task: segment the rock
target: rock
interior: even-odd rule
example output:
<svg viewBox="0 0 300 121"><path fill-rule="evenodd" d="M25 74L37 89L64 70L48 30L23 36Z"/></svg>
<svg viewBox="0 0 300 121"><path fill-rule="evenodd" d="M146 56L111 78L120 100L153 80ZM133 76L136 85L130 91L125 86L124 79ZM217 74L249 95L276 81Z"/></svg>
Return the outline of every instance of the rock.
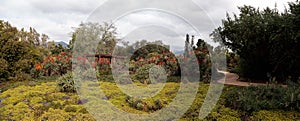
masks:
<svg viewBox="0 0 300 121"><path fill-rule="evenodd" d="M31 81L27 84L30 86L35 86L36 84L36 82L32 81Z"/></svg>
<svg viewBox="0 0 300 121"><path fill-rule="evenodd" d="M88 102L88 100L86 99L79 99L77 102L77 104L84 104Z"/></svg>
<svg viewBox="0 0 300 121"><path fill-rule="evenodd" d="M71 98L68 96L64 96L63 95L62 100L67 100Z"/></svg>

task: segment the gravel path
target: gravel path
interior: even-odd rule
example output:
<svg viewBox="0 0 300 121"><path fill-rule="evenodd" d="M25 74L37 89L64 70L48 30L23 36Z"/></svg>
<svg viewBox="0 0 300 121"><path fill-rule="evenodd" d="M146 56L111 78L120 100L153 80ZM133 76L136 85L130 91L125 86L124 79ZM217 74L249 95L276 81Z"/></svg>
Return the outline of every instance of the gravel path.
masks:
<svg viewBox="0 0 300 121"><path fill-rule="evenodd" d="M226 85L242 86L258 85L266 85L263 83L256 83L244 82L238 81L239 77L237 74L223 71L219 71L220 73L224 73L225 75L225 81L224 83L224 79L221 79L216 82L222 83Z"/></svg>

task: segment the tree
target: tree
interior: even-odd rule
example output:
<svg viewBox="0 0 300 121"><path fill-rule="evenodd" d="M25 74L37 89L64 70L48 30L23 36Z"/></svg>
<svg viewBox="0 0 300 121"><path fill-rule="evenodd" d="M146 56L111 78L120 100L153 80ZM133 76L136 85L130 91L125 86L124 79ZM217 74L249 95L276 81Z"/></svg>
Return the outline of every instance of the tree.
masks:
<svg viewBox="0 0 300 121"><path fill-rule="evenodd" d="M89 22L87 23L81 23L75 30L72 35L72 39L69 44L70 50L74 49L75 44L76 46L76 51L81 53L90 54L112 54L114 48L119 40L117 39L116 34L116 28L113 24L103 23L105 24L93 23ZM97 48L88 48L92 45L98 45Z"/></svg>
<svg viewBox="0 0 300 121"><path fill-rule="evenodd" d="M56 45L57 44L53 41L51 41L47 43L47 47L49 51L50 49L51 55L57 55L61 53L61 52L65 52L68 50L65 48L60 44Z"/></svg>
<svg viewBox="0 0 300 121"><path fill-rule="evenodd" d="M29 78L31 69L33 68L35 63L42 60L43 54L42 55L43 50L40 48L35 46L32 40L32 35L34 34L28 34L29 32L24 31L24 29L19 30L15 27L11 26L8 22L5 22L0 20L0 57L2 68L0 77L2 81L5 80L23 80ZM32 31L35 35L39 35L38 34L33 28Z"/></svg>
<svg viewBox="0 0 300 121"><path fill-rule="evenodd" d="M189 34L187 34L186 37L185 45L184 52L184 57L187 58L189 57L190 48L189 43Z"/></svg>
<svg viewBox="0 0 300 121"><path fill-rule="evenodd" d="M283 13L279 13L277 9L273 9L267 8L261 11L258 9L248 6L239 7L240 13L238 17L235 13L233 18L227 14L226 20L223 20L223 25L215 30L210 36L213 36L215 41L222 42L222 43L240 56L240 60L241 74L246 77L257 79L268 79L270 74L280 80L282 80L290 76L296 78L300 75L299 66L300 63L299 52L300 45L299 40L299 2L294 3L290 3L290 10Z"/></svg>
<svg viewBox="0 0 300 121"><path fill-rule="evenodd" d="M29 41L35 45L36 46L40 46L40 35L34 28L30 27L29 36Z"/></svg>
<svg viewBox="0 0 300 121"><path fill-rule="evenodd" d="M46 48L47 46L47 41L49 38L49 36L45 34L42 34L41 41L42 39L42 44L41 45Z"/></svg>
<svg viewBox="0 0 300 121"><path fill-rule="evenodd" d="M135 60L136 61L140 58L146 58L149 53L151 53L156 52L160 54L167 53L169 52L170 47L167 45L163 44L163 42L159 40L157 41L152 42L148 42L145 40L141 40L143 41L138 41L134 43L133 42L132 48L134 48L134 53L132 53L133 55L131 56L131 60ZM130 46L128 51L132 51ZM131 52L127 52L129 53Z"/></svg>

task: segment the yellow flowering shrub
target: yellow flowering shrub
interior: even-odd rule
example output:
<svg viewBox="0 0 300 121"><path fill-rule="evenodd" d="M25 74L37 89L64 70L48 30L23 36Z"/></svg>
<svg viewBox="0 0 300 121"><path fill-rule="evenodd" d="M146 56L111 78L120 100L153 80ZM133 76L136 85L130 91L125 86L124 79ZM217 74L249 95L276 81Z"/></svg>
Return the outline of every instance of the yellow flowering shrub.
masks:
<svg viewBox="0 0 300 121"><path fill-rule="evenodd" d="M148 107L153 107L157 106L156 101L158 98L163 106L167 106L174 98L177 94L181 83L168 82L160 92L152 98L146 99L141 99L141 103L131 107L128 96L120 90L115 83L107 82L98 82L97 84L83 83L89 88L81 92L87 95L80 98L76 93L64 93L59 91L56 87L56 82L47 82L39 85L31 86L21 86L7 90L0 94L0 120L23 120L27 121L40 120L78 121L93 121L95 120L85 107L85 106L89 106L92 111L94 109L93 116L104 115L108 119L113 119L114 115L95 113L98 111L106 111L106 109L99 109L101 106L96 100L100 98L104 99L108 101L117 108L130 113L139 114L146 114L153 113L154 110L150 110L150 108L145 108L146 103ZM221 96L219 101L212 111L204 120L236 121L240 121L243 115L238 111L224 106L224 96ZM251 120L300 120L300 115L298 112L288 111L289 112L281 111L270 111L262 110L252 113ZM200 83L196 97L193 103L182 117L180 120L199 120L198 117L200 109L205 99L209 85L207 84ZM96 91L100 89L105 93L106 97L101 97ZM191 92L187 91L182 93L188 94Z"/></svg>
<svg viewBox="0 0 300 121"><path fill-rule="evenodd" d="M295 111L289 111L277 110L273 111L265 110L260 110L262 111L255 112L253 113L252 120L257 121L272 121L270 120L275 121L290 121L295 120L293 121L300 120L300 113Z"/></svg>

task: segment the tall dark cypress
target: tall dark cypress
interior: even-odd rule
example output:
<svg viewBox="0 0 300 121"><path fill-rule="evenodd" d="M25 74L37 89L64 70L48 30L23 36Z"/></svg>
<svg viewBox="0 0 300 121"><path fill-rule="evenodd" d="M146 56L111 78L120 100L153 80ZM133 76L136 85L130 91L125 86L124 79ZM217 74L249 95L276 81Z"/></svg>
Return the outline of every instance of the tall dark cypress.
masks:
<svg viewBox="0 0 300 121"><path fill-rule="evenodd" d="M192 49L194 45L194 35L192 35L191 45Z"/></svg>
<svg viewBox="0 0 300 121"><path fill-rule="evenodd" d="M185 57L187 58L189 55L189 34L187 34L186 37L185 45L184 56Z"/></svg>

